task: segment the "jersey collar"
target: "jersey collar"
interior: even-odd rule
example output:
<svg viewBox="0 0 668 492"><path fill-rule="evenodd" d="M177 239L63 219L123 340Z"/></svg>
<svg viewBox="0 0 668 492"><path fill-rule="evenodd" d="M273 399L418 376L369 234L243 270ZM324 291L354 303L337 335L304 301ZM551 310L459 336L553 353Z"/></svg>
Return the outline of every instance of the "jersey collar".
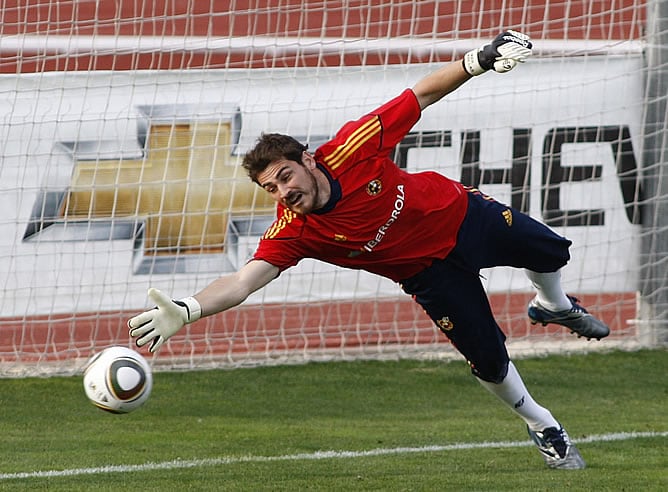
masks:
<svg viewBox="0 0 668 492"><path fill-rule="evenodd" d="M331 193L328 202L322 207L320 209L314 210L310 213L320 215L324 214L334 209L336 205L342 196L342 192L340 183L332 177L326 168L319 163L316 163L317 168L326 176L330 185Z"/></svg>

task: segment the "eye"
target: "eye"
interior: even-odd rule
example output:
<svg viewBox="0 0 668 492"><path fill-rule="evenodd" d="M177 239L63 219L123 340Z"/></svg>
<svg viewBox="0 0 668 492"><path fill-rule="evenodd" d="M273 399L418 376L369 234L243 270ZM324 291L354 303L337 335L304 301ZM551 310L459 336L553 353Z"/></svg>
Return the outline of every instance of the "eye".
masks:
<svg viewBox="0 0 668 492"><path fill-rule="evenodd" d="M280 181L284 183L290 180L290 179L292 175L291 171L284 171L279 177Z"/></svg>

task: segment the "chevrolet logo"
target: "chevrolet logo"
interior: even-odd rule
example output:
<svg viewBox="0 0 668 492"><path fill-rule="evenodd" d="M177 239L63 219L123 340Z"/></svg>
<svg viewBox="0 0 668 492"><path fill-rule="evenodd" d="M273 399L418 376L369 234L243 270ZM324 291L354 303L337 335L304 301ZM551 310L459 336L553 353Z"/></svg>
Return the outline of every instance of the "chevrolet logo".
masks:
<svg viewBox="0 0 668 492"><path fill-rule="evenodd" d="M225 252L230 219L234 216L274 215L275 205L270 197L248 179L232 152L238 141L240 122L238 109L222 119L204 119L187 112L192 109L180 106L140 107L139 155L112 156L103 152L105 142L83 142L61 143L61 147L70 150L73 162L71 179L65 190L44 192L36 204L23 240L44 234L49 227L57 226L70 231L70 240L116 239L115 234L134 223L132 236L142 235L142 253L144 258ZM77 227L87 231L96 227L110 231L100 237L77 237ZM99 149L87 156L82 151L87 145Z"/></svg>

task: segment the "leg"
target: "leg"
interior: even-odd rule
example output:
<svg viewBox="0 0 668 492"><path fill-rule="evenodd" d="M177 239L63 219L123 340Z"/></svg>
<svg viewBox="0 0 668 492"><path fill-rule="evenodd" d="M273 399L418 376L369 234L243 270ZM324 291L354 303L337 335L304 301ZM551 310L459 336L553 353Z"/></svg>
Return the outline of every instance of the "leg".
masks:
<svg viewBox="0 0 668 492"><path fill-rule="evenodd" d="M560 269L568 262L571 242L529 216L506 206L478 192L469 192L469 209L458 236L457 245L448 257L449 261L457 263L472 271L495 266L509 266L524 268L537 291L537 296L528 307L528 315L533 323L555 323L566 327L579 336L600 339L609 334L609 328L579 305L578 300L565 294L560 285Z"/></svg>
<svg viewBox="0 0 668 492"><path fill-rule="evenodd" d="M558 422L547 409L541 406L532 398L524 384L520 375L511 361L508 367L508 373L505 379L497 384L484 381L479 379L482 386L502 400L508 407L525 421L530 430L538 431L550 427L559 427Z"/></svg>
<svg viewBox="0 0 668 492"><path fill-rule="evenodd" d="M571 309L571 303L561 286L561 271L558 270L554 272L542 273L526 269L525 272L537 292L536 299L540 305L552 311L559 311Z"/></svg>
<svg viewBox="0 0 668 492"><path fill-rule="evenodd" d="M572 333L577 333L578 337L594 338L599 340L611 333L607 325L593 316L583 307L579 304L579 300L574 297L566 295L561 288L559 271L548 273L540 273L527 270L527 274L538 292L536 296L528 305L528 315L533 324L540 323L544 325L551 323L559 324L570 329Z"/></svg>
<svg viewBox="0 0 668 492"><path fill-rule="evenodd" d="M532 397L525 386L513 363L509 362L507 375L502 382L496 384L478 379L482 386L502 400L509 408L526 422L528 431L541 453L548 467L563 469L581 469L586 466L584 461L576 447L571 443L568 435L561 425L546 408L539 405Z"/></svg>
<svg viewBox="0 0 668 492"><path fill-rule="evenodd" d="M563 291L560 284L560 271L549 273L541 273L525 270L537 291L537 296L529 303L528 314L532 322L545 324L550 323L560 324L570 329L572 333L577 333L579 337L593 338L600 339L607 336L610 331L608 326L590 314L579 303L578 299L566 295Z"/></svg>
<svg viewBox="0 0 668 492"><path fill-rule="evenodd" d="M494 319L487 297L478 275L448 261L436 261L431 267L402 284L404 291L411 294L454 345L466 358L473 373L483 386L498 397L526 422L530 433L548 465L553 468L584 468L584 462L575 447L571 444L567 434L548 410L536 403L529 393L515 367L509 359L505 345L505 336Z"/></svg>
<svg viewBox="0 0 668 492"><path fill-rule="evenodd" d="M484 381L499 383L506 377L509 360L505 345L505 335L495 321L485 292L477 272L469 271L447 259L435 262L432 266L412 278L401 283L404 291L413 297L465 358L471 367L473 374Z"/></svg>

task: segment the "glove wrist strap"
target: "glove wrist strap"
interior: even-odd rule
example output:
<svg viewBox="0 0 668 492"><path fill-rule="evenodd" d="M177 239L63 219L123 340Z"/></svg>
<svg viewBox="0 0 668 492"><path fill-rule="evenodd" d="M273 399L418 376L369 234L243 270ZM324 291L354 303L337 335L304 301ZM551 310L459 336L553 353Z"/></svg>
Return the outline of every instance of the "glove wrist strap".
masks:
<svg viewBox="0 0 668 492"><path fill-rule="evenodd" d="M487 71L480 64L478 56L479 49L475 49L470 51L465 54L463 60L463 64L464 70L472 76L476 76L481 74Z"/></svg>
<svg viewBox="0 0 668 492"><path fill-rule="evenodd" d="M185 307L188 312L188 323L195 322L201 318L202 311L201 306L197 300L193 297L187 297L174 302Z"/></svg>

